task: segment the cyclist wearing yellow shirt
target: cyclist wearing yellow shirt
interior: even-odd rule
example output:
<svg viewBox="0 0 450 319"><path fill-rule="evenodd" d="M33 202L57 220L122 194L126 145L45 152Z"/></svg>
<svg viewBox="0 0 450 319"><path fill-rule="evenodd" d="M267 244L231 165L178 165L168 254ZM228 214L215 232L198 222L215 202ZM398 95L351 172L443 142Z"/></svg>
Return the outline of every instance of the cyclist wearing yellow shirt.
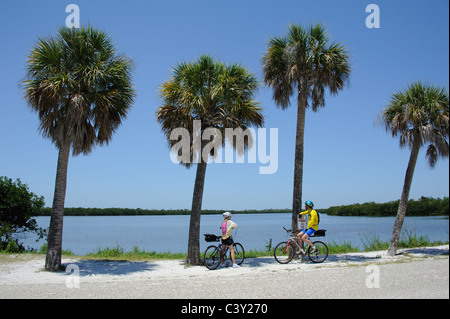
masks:
<svg viewBox="0 0 450 319"><path fill-rule="evenodd" d="M303 242L306 242L312 249L312 253L317 252L316 248L309 239L309 237L315 233L318 229L318 222L319 224L318 216L317 212L313 209L314 205L311 201L306 201L305 203L305 207L306 211L300 213L301 215L305 215L308 214L308 221L307 228L301 231L297 236L301 247L303 248Z"/></svg>

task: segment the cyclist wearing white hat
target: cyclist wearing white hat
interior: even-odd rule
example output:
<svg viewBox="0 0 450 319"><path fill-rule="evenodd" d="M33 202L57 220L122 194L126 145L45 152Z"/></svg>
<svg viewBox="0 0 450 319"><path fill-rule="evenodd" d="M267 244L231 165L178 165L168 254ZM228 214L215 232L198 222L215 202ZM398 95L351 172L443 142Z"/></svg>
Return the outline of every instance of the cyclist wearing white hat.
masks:
<svg viewBox="0 0 450 319"><path fill-rule="evenodd" d="M221 225L222 239L222 253L224 253L226 246L224 245L227 245L230 251L230 254L233 265L233 268L237 268L239 267L235 262L235 254L233 246L234 242L232 238L231 233L232 229L234 229L238 227L238 225L232 221L231 222L231 218L232 214L229 212L224 212L223 215L224 220L223 221ZM222 261L221 265L225 267L223 260Z"/></svg>

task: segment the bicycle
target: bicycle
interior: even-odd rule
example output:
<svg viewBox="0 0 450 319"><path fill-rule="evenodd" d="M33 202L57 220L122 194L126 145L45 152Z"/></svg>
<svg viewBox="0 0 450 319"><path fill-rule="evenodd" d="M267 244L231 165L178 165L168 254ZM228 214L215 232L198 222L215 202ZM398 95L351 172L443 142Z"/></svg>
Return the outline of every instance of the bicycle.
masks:
<svg viewBox="0 0 450 319"><path fill-rule="evenodd" d="M317 263L321 263L327 259L328 255L328 248L326 244L321 241L316 241L312 242L318 251L313 253L311 247L305 243L306 246L302 254L302 250L300 246L297 241L297 237L293 235L291 229L287 229L283 227L286 232L291 234L289 240L281 242L277 244L274 250L274 256L277 262L282 264L286 264L290 262L294 257L296 255L294 246L297 247L297 251L303 255L307 255L312 262ZM324 237L326 230L318 230L312 237Z"/></svg>
<svg viewBox="0 0 450 319"><path fill-rule="evenodd" d="M213 245L207 247L203 255L203 263L208 269L212 270L217 269L221 261L225 262L229 251L228 245L225 245L225 249L222 254L222 246L225 244L218 244L217 246ZM245 256L245 252L242 244L238 243L234 243L233 246L235 254L235 263L239 265L244 261ZM211 234L204 234L206 242L219 242L221 237Z"/></svg>

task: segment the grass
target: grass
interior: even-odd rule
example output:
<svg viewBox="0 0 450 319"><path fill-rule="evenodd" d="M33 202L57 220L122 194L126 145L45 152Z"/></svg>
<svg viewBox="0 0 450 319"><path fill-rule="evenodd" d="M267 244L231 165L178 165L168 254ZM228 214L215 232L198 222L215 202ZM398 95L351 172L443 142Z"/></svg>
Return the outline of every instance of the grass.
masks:
<svg viewBox="0 0 450 319"><path fill-rule="evenodd" d="M412 248L430 246L436 246L441 245L448 244L448 241L446 242L439 241L431 242L426 235L422 235L418 236L415 232L410 231L406 231L402 233L399 242L399 248ZM390 243L389 241L382 241L378 235L373 235L371 236L367 236L362 239L364 251L388 250Z"/></svg>
<svg viewBox="0 0 450 319"><path fill-rule="evenodd" d="M107 247L102 249L98 249L95 251L86 255L86 257L95 258L121 259L134 260L145 260L168 259L185 259L188 254L180 253L162 252L162 253L151 251L147 251L135 245L131 251L126 251L119 245L115 245L117 246L111 248Z"/></svg>

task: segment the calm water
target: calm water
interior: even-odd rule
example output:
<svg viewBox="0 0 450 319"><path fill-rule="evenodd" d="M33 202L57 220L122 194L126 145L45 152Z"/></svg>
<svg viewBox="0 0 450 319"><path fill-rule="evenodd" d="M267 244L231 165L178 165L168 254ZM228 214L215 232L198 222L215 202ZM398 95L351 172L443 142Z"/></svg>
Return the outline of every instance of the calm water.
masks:
<svg viewBox="0 0 450 319"><path fill-rule="evenodd" d="M147 251L166 252L186 252L190 216L64 216L63 248L71 250L75 254L82 255L92 252L100 248L111 247L119 245L127 251L132 249L136 245ZM327 235L321 240L339 243L349 242L354 246L363 247L363 240L369 237L378 236L383 240L390 241L395 217L344 217L321 214L320 229L327 229ZM288 237L282 227L290 228L291 214L233 214L233 219L239 226L235 235L235 239L243 244L246 249L264 249L271 238L273 246ZM430 240L449 241L449 217L406 217L403 227L403 231L413 232L417 235L427 235ZM201 251L209 244L204 241L203 233L219 234L219 227L222 220L222 215L203 215L201 219ZM47 228L51 217L36 217L39 227ZM41 247L44 241L37 242L31 237L25 240L26 245L35 248Z"/></svg>

